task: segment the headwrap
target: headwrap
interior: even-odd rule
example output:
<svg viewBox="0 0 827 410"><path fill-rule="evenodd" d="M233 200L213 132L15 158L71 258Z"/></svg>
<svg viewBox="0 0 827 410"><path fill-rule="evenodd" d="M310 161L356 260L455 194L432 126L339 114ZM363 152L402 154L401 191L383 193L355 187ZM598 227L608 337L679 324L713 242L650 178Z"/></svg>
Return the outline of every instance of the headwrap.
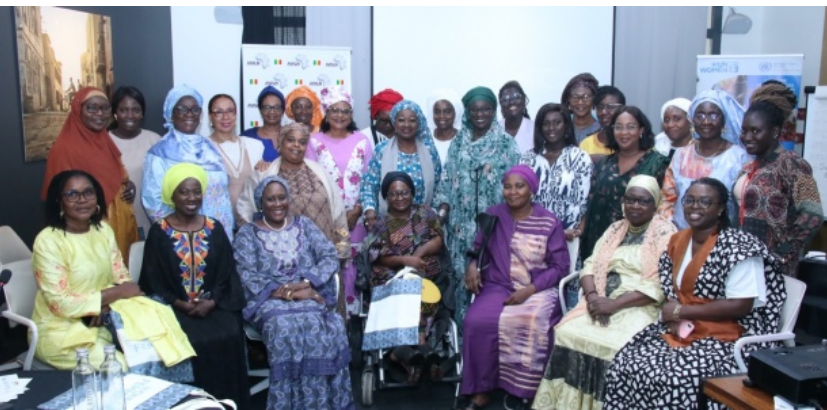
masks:
<svg viewBox="0 0 827 410"><path fill-rule="evenodd" d="M311 103L313 107L313 114L311 120L311 124L313 127L313 132L318 131L323 118L321 101L314 91L309 87L305 85L301 85L290 92L286 98L285 109L285 113L290 119L294 120L294 116L292 110L292 103L299 98L307 98Z"/></svg>
<svg viewBox="0 0 827 410"><path fill-rule="evenodd" d="M401 94L394 90L389 88L381 91L372 96L369 101L370 118L375 121L377 114L381 111L390 111L395 104L403 100L404 98Z"/></svg>
<svg viewBox="0 0 827 410"><path fill-rule="evenodd" d="M201 185L202 192L206 190L207 184L207 174L203 167L195 164L187 163L178 163L168 169L164 175L162 182L162 201L171 207L175 207L172 198L175 191L182 182L189 178L195 178Z"/></svg>
<svg viewBox="0 0 827 410"><path fill-rule="evenodd" d="M464 112L464 107L459 97L454 90L447 89L437 89L429 96L425 114L427 118L430 118L432 126L432 130L436 129L433 116L433 108L436 103L443 100L449 102L452 106L455 112L454 128L458 130L461 129Z"/></svg>
<svg viewBox="0 0 827 410"><path fill-rule="evenodd" d="M418 104L410 100L402 100L393 106L390 116L392 122L395 121L396 117L400 111L407 109L412 111L416 114L418 122L418 129L416 138L423 141L427 141L431 136L431 132L427 125L427 120L424 114Z"/></svg>
<svg viewBox="0 0 827 410"><path fill-rule="evenodd" d="M196 89L186 84L182 84L171 89L168 93L165 100L163 108L163 114L165 121L164 127L168 129L173 129L172 118L173 109L181 98L189 96L195 99L199 107L203 107L203 98Z"/></svg>
<svg viewBox="0 0 827 410"><path fill-rule="evenodd" d="M105 94L98 89L91 87L82 87L74 96L71 102L70 111L56 140L49 151L44 182L42 187L41 198L45 200L49 184L54 176L63 171L75 169L86 171L100 183L103 189L106 204L110 204L115 198L126 176L125 171L121 163L121 153L108 134L105 128L99 131L93 131L84 124L82 118L83 103L93 96L100 96L106 98Z"/></svg>
<svg viewBox="0 0 827 410"><path fill-rule="evenodd" d="M644 189L650 193L655 202L655 207L658 207L661 203L662 197L660 188L656 179L650 175L639 174L630 179L626 189L626 193L632 188L638 187Z"/></svg>
<svg viewBox="0 0 827 410"><path fill-rule="evenodd" d="M668 101L662 106L660 118L662 120L665 115L666 111L669 107L675 107L681 110L688 115L692 103L693 102L685 98L679 97ZM690 121L691 123L691 117L688 117Z"/></svg>
<svg viewBox="0 0 827 410"><path fill-rule="evenodd" d="M704 102L711 102L721 109L724 116L724 129L722 133L722 138L735 145L742 146L740 139L743 117L745 112L743 108L731 95L724 91L719 89L705 90L696 95L692 102L689 112L689 116L690 120L694 118L697 107ZM697 135L694 136L697 140Z"/></svg>
<svg viewBox="0 0 827 410"><path fill-rule="evenodd" d="M506 178L511 175L517 175L524 179L533 193L536 194L539 188L539 180L536 174L533 169L526 165L521 164L512 167L505 173L501 182L505 182Z"/></svg>
<svg viewBox="0 0 827 410"><path fill-rule="evenodd" d="M258 212L255 219L261 219L261 204L264 191L269 184L273 183L278 183L282 185L285 191L289 203L290 197L290 192L289 185L286 180L276 175L271 175L262 179L257 185L254 191L254 198L256 206Z"/></svg>
<svg viewBox="0 0 827 410"><path fill-rule="evenodd" d="M463 123L468 129L472 128L469 107L474 101L484 101L489 103L495 112L497 109L497 98L493 91L489 88L481 86L470 89L462 98L462 101L465 111L463 118Z"/></svg>
<svg viewBox="0 0 827 410"><path fill-rule="evenodd" d="M350 94L346 91L344 87L334 87L333 86L324 88L320 91L320 95L323 109L326 114L329 107L339 102L347 102L352 108L353 104L353 100Z"/></svg>
<svg viewBox="0 0 827 410"><path fill-rule="evenodd" d="M260 93L257 99L257 103L260 109L260 107L264 98L269 95L273 95L277 97L281 101L283 108L286 108L285 98L282 92L276 88L270 85L266 86Z"/></svg>
<svg viewBox="0 0 827 410"><path fill-rule="evenodd" d="M390 187L394 182L401 181L405 183L409 188L411 192L411 197L414 197L416 192L414 183L411 177L407 173L400 171L393 171L386 174L382 181L380 191L383 199L387 199L387 195Z"/></svg>
<svg viewBox="0 0 827 410"><path fill-rule="evenodd" d="M277 140L277 144L276 148L279 149L284 139L290 132L298 130L306 137L310 135L310 131L308 127L304 124L300 123L292 123L282 127L278 135Z"/></svg>

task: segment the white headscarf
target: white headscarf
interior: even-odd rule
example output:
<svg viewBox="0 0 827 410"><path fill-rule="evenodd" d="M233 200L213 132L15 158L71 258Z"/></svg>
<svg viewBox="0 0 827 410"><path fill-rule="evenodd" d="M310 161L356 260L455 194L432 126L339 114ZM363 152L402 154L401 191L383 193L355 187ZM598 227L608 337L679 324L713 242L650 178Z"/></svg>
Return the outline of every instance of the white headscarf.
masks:
<svg viewBox="0 0 827 410"><path fill-rule="evenodd" d="M662 121L668 108L673 106L683 111L688 117L689 113L690 107L692 103L689 99L679 97L668 101L662 106L660 120Z"/></svg>
<svg viewBox="0 0 827 410"><path fill-rule="evenodd" d="M424 113L428 121L428 125L434 133L436 128L433 116L433 108L436 102L443 100L450 102L455 111L454 128L458 130L462 129L462 120L464 113L464 106L459 96L454 90L448 89L437 89L429 96L427 105L424 108Z"/></svg>

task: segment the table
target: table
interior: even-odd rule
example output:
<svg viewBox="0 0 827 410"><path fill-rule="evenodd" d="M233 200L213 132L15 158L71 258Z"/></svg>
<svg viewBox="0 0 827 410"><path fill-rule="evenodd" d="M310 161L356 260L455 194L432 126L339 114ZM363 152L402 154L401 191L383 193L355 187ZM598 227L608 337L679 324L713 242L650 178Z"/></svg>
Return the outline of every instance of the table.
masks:
<svg viewBox="0 0 827 410"><path fill-rule="evenodd" d="M701 408L706 408L706 402L703 398L709 398L721 403L734 410L774 410L774 406L773 397L768 392L756 387L747 387L742 382L747 378L745 374L738 374L729 376L717 377L704 379L701 381L702 385L700 401Z"/></svg>

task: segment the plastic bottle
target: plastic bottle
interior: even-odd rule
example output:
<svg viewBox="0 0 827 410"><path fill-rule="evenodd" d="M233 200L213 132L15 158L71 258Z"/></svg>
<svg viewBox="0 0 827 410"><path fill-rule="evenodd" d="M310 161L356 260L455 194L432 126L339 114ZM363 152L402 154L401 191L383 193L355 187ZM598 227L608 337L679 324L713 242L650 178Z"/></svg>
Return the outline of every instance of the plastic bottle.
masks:
<svg viewBox="0 0 827 410"><path fill-rule="evenodd" d="M126 407L123 374L122 367L116 356L114 345L108 345L104 347L105 358L99 369L100 379L101 410L124 410Z"/></svg>
<svg viewBox="0 0 827 410"><path fill-rule="evenodd" d="M89 351L85 348L76 348L77 364L72 373L72 382L73 402L75 410L100 410L97 374L89 361Z"/></svg>

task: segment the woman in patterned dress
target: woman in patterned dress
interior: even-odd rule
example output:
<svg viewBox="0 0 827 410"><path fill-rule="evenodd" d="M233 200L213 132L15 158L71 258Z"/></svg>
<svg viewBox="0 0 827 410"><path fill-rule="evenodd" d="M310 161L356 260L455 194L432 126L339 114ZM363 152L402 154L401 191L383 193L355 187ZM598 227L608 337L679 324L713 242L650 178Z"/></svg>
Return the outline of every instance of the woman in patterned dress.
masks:
<svg viewBox="0 0 827 410"><path fill-rule="evenodd" d="M731 374L737 370L733 355L734 342L740 337L777 332L781 308L786 297L781 268L777 260L755 236L730 228L727 212L728 190L721 182L712 178L701 178L690 186L683 199L684 212L691 227L673 235L659 262L659 273L666 302L661 309L661 319L641 331L616 355L607 375L605 409L647 408L658 409L697 409L700 379ZM695 326L688 335L680 336L679 329L687 320ZM769 343L750 345L747 349L768 348ZM724 408L720 403L709 402L710 408Z"/></svg>

